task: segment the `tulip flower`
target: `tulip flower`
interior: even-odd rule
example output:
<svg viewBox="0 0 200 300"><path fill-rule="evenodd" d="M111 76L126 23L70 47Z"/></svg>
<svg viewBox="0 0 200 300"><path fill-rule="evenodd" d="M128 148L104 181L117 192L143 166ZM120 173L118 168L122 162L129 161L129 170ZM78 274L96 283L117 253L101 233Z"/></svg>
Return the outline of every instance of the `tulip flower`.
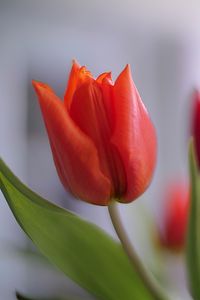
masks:
<svg viewBox="0 0 200 300"><path fill-rule="evenodd" d="M160 230L160 242L162 246L170 250L180 250L184 248L185 242L187 226L189 210L189 190L188 186L182 183L175 183L169 187L166 191L166 204L163 211L164 214L162 220L162 230Z"/></svg>
<svg viewBox="0 0 200 300"><path fill-rule="evenodd" d="M81 67L75 60L72 66L63 102L59 99L48 85L33 80L33 85L37 94L49 138L49 140L58 174L65 188L78 198L97 205L108 205L114 197L120 202L127 203L133 201L145 191L151 181L156 161L156 137L155 130L145 107L133 82L129 65L127 65L113 84L110 73L103 73L96 80L85 67Z"/></svg>
<svg viewBox="0 0 200 300"><path fill-rule="evenodd" d="M198 165L200 169L200 92L196 90L195 91L193 95L194 103L193 119L192 130L193 131L192 133L194 137L194 142L197 159Z"/></svg>

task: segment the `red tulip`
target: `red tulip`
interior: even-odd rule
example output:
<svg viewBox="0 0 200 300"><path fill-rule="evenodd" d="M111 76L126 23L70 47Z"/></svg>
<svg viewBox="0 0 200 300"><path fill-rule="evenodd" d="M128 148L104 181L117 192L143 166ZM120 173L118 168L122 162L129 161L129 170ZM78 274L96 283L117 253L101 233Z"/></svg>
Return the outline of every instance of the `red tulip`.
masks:
<svg viewBox="0 0 200 300"><path fill-rule="evenodd" d="M193 95L194 103L193 120L193 126L192 131L193 129L194 143L196 152L197 160L199 168L200 168L200 92L196 90L195 91Z"/></svg>
<svg viewBox="0 0 200 300"><path fill-rule="evenodd" d="M130 68L128 64L113 84L110 73L103 73L96 80L85 67L80 67L77 61L73 63L63 103L50 87L43 83L33 82L34 87L38 96L56 167L60 178L65 188L71 191L75 196L93 204L108 205L112 198L117 198L118 201L126 203L131 202L143 193L150 183L155 165L156 157L156 137L155 130L132 79Z"/></svg>
<svg viewBox="0 0 200 300"><path fill-rule="evenodd" d="M160 238L161 244L165 247L170 250L179 250L183 249L185 242L187 226L189 207L189 190L188 186L182 183L177 183L179 184L174 184L167 189L166 194L166 204L164 207L164 215L162 221L162 229L160 233Z"/></svg>

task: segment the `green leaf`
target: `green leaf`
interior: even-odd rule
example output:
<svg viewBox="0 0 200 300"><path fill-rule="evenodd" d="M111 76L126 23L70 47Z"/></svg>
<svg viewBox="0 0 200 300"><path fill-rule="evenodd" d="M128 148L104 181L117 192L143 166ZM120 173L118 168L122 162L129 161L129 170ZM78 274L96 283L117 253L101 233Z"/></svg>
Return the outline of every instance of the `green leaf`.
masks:
<svg viewBox="0 0 200 300"><path fill-rule="evenodd" d="M195 300L200 300L200 174L198 169L197 162L195 156L193 142L191 142L189 154L190 173L191 187L191 197L190 206L189 219L187 239L187 266L189 282L191 293Z"/></svg>
<svg viewBox="0 0 200 300"><path fill-rule="evenodd" d="M16 298L19 300L35 300L35 299L24 296L21 294L17 292L16 293ZM38 298L37 300L39 300ZM40 300L42 300L41 298ZM50 299L49 298L49 300L50 300Z"/></svg>
<svg viewBox="0 0 200 300"><path fill-rule="evenodd" d="M54 298L56 297L46 298L47 297L43 298L35 298L26 296L21 294L22 293L16 292L16 294L15 294L17 299L20 300L81 300L81 298L77 298L77 297L75 298L70 296L69 298L68 296L63 298L64 297L61 297L57 298L59 297Z"/></svg>
<svg viewBox="0 0 200 300"><path fill-rule="evenodd" d="M19 300L62 300L57 298L52 299L54 298L49 299L45 298L47 299L42 298L44 299L39 298L41 299L35 299L28 297L25 296L17 292L16 293L16 298Z"/></svg>
<svg viewBox="0 0 200 300"><path fill-rule="evenodd" d="M139 276L130 265L128 259L124 253L120 244L115 241L107 234L95 225L83 220L74 214L50 203L29 189L17 179L4 163L0 159L0 187L17 221L41 252L54 264L72 279L99 299L106 300L131 300L138 299L153 300L153 298Z"/></svg>

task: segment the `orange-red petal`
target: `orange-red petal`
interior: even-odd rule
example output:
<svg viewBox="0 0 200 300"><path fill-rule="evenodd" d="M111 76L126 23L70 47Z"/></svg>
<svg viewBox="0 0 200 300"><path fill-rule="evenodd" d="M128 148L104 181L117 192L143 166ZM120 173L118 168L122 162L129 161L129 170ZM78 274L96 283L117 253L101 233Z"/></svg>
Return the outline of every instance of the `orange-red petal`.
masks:
<svg viewBox="0 0 200 300"><path fill-rule="evenodd" d="M48 86L37 82L33 82L34 87L38 96L44 120L48 134L53 155L57 170L63 184L72 191L73 194L82 199L88 202L100 205L107 205L110 199L111 188L109 179L101 172L99 165L99 160L96 148L94 144L76 125L70 117L64 105L60 100Z"/></svg>
<svg viewBox="0 0 200 300"><path fill-rule="evenodd" d="M189 212L189 189L188 185L182 182L177 182L168 187L168 188L165 192L166 201L166 205L164 206L162 219L163 223L160 232L160 241L162 245L169 249L174 250L180 250L184 247L186 238L186 234Z"/></svg>
<svg viewBox="0 0 200 300"><path fill-rule="evenodd" d="M102 83L106 81L112 83L112 81L111 72L105 72L101 74L97 77L96 81L99 83Z"/></svg>
<svg viewBox="0 0 200 300"><path fill-rule="evenodd" d="M83 66L81 67L74 59L72 66L65 94L64 99L64 103L67 109L70 107L74 93L77 87L82 83L86 81L92 77L91 73L89 72L85 66Z"/></svg>
<svg viewBox="0 0 200 300"><path fill-rule="evenodd" d="M110 137L110 128L108 122L107 113L105 110L103 98L101 89L99 85L95 80L90 80L92 81L81 85L80 89L77 89L74 95L72 103L69 112L71 117L74 121L79 127L94 143L97 149L100 162L100 166L103 173L109 178L111 178L110 172L108 164L108 154L107 148Z"/></svg>
<svg viewBox="0 0 200 300"><path fill-rule="evenodd" d="M130 67L127 65L117 79L114 85L114 99L113 103L114 125L114 131L112 139L112 142L118 150L122 159L125 170L127 187L125 195L121 201L124 202L130 202L135 199L143 193L150 183L155 165L156 159L157 145L155 129L149 117L146 109L133 82L131 75Z"/></svg>
<svg viewBox="0 0 200 300"><path fill-rule="evenodd" d="M109 110L111 110L112 100L110 91L105 88L110 86L106 84L103 89L103 86L94 80L81 85L80 89L77 89L74 95L72 103L69 112L71 117L74 121L87 136L89 136L94 143L98 151L98 155L100 163L100 167L104 175L109 178L111 183L112 189L112 196L114 197L120 194L124 191L124 177L123 166L121 160L118 156L118 151L110 143L112 132L111 122L110 117Z"/></svg>
<svg viewBox="0 0 200 300"><path fill-rule="evenodd" d="M111 132L113 132L114 117L113 110L113 100L114 102L113 93L113 84L111 76L111 73L103 73L98 77L96 81L100 82L100 86L102 91L103 96L103 100L110 128L111 128Z"/></svg>
<svg viewBox="0 0 200 300"><path fill-rule="evenodd" d="M80 66L77 61L73 60L72 65L71 71L69 77L65 94L64 98L64 102L67 108L68 107L69 107L71 103L74 92L76 88Z"/></svg>

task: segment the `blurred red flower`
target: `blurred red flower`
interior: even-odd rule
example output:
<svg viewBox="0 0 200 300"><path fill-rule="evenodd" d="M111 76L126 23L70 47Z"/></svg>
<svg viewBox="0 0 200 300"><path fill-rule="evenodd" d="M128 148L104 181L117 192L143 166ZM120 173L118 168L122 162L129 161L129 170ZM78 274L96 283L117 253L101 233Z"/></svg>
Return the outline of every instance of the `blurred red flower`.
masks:
<svg viewBox="0 0 200 300"><path fill-rule="evenodd" d="M189 213L189 197L190 199L189 190L189 186L183 183L175 183L168 187L166 191L166 202L163 208L163 212L162 227L160 231L160 239L161 245L170 250L179 250L183 249L185 242L187 226L188 217Z"/></svg>
<svg viewBox="0 0 200 300"><path fill-rule="evenodd" d="M62 182L66 189L71 191L77 197L88 202L99 205L108 205L112 198L125 203L131 202L143 193L150 183L156 162L157 143L155 130L146 109L132 80L130 68L128 64L113 84L110 73L103 73L95 80L89 71L74 61L72 67L63 103L48 85L33 80L34 87L38 96L52 151L57 171Z"/></svg>

